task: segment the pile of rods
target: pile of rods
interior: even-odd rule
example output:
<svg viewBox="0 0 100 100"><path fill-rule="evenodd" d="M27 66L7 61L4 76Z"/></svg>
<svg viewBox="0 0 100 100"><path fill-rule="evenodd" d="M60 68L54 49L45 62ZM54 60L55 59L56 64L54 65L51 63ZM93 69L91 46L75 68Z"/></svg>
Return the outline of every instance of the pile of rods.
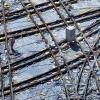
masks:
<svg viewBox="0 0 100 100"><path fill-rule="evenodd" d="M81 29L77 23L78 22L84 22L85 20L89 20L95 18L95 19L99 17L100 15L99 10L100 12L100 9L95 10L90 12L75 16L71 15L67 8L66 7L67 4L63 2L60 0L48 0L47 4L51 4L52 5L48 8L47 6L46 10L54 8L54 9L57 13L61 19L61 20L56 21L51 23L45 23L45 21L42 16L41 17L40 11L43 11L44 7L42 10L39 9L39 7L34 5L31 1L32 0L28 0L28 4L32 5L31 6L30 8L26 6L26 5L23 0L19 0L20 4L22 5L23 9L17 12L14 13L17 15L11 18L10 18L14 12L10 14L6 14L5 15L4 0L2 0L2 14L3 16L0 16L1 22L4 26L4 30L3 34L0 34L0 37L3 37L0 39L0 43L1 42L5 41L5 53L7 57L7 65L5 66L2 65L2 61L1 64L0 70L1 80L1 88L0 88L2 100L5 100L5 96L8 95L10 95L10 100L14 100L14 93L21 91L22 91L31 87L35 86L39 84L42 84L57 76L59 76L61 81L63 85L64 93L66 97L67 100L72 100L67 86L66 85L64 77L63 79L63 74L69 73L68 74L70 78L70 81L74 84L72 79L71 76L70 70L74 68L76 68L80 65L82 65L81 71L80 72L78 81L77 85L77 89L74 89L76 94L76 100L82 99L81 98L81 96L79 96L80 83L81 82L82 74L86 65L87 64L91 69L89 73L88 72L88 76L82 100L86 100L88 87L89 81L92 74L95 76L96 83L99 94L100 92L99 83L95 74L94 68L97 67L98 69L100 68L100 64L98 60L98 58L100 55L100 53L96 54L95 52L97 52L100 47L100 46L97 46L98 42L100 38L100 34L99 33L96 42L91 47L87 40L87 37L89 37L94 34L95 34L100 30L96 30L91 32L90 31L93 27L98 26L100 25L100 20L93 23L88 27L86 29L82 30ZM18 61L11 63L8 44L8 38L11 34L15 34L18 33L20 34L15 35L16 40L22 36L27 37L25 36L33 35L37 33L41 35L41 37L44 41L46 45L46 49L43 50L39 52L28 57L22 59ZM60 41L62 42L57 43L55 38L51 30L57 27L61 27L62 26L67 27L71 24L74 24L75 28L79 31L80 35L83 38L77 39L76 39L78 44L80 47L83 54L76 58L68 62L66 58L64 53L61 51L65 48L69 48L68 43L67 45L66 40ZM54 61L56 68L54 68L45 73L39 75L26 80L19 83L13 83L12 77L13 79L12 72L15 71L20 70L20 69L38 62L48 58L51 57L52 57ZM21 18L26 16L29 16L32 22L35 26L25 29L16 31L14 32L9 32L8 34L6 24L8 21L12 21L18 19L16 18ZM3 82L3 75L9 73L9 83L10 85L6 87L4 87ZM44 30L46 30L49 34L51 36L53 43L54 41L54 46L51 45L46 38L43 33ZM85 53L85 52L80 42L80 41L84 41L88 46L90 50L88 53ZM60 12L58 8L59 6L63 7L63 8L68 16L68 18L65 18ZM41 21L43 23L40 25L38 25L35 20L33 16L33 14L36 14ZM59 57L62 58L64 63L61 66L59 63L56 57L56 54L59 54ZM91 67L90 60L94 60L94 65L92 66ZM20 13L21 11L23 15L18 15L15 13ZM80 18L85 15L86 16L81 19L78 20L78 18ZM26 31L25 34L23 34L21 33L25 31ZM88 31L89 31L87 35L84 34ZM57 3L56 5L56 1L60 3L59 4ZM66 22L69 20L70 18L70 22ZM46 4L44 2L44 5L40 5L43 6ZM29 10L32 9L32 11ZM6 17L5 17L6 15L8 16ZM29 31L30 29L31 31L31 32ZM61 45L64 44L64 46ZM81 60L81 61L78 60L82 59ZM22 62L24 61L25 63ZM1 58L0 60L1 62Z"/></svg>

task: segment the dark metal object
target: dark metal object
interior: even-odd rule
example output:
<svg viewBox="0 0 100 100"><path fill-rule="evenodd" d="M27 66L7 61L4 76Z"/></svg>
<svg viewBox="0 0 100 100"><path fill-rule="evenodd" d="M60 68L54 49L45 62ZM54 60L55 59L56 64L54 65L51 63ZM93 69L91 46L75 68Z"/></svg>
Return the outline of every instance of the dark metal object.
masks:
<svg viewBox="0 0 100 100"><path fill-rule="evenodd" d="M82 74L87 63L87 61L86 59L81 69L78 80L77 85L77 89L76 87L77 93L78 93L81 80L82 76ZM99 39L99 37L96 42L94 44L92 48L95 48L95 46L97 43ZM89 53L86 55L89 56L91 54Z"/></svg>
<svg viewBox="0 0 100 100"><path fill-rule="evenodd" d="M98 62L95 54L88 42L86 38L85 36L84 38L84 34L81 30L79 26L75 20L73 15L69 14L71 13L69 12L61 1L61 0L58 1L62 4L62 6L66 12L73 22L77 30L79 30L80 33L84 39L85 42L93 53L94 55L94 59L98 67L100 67L99 63ZM79 42L77 43L81 44ZM82 45L80 45L80 46L81 46ZM82 51L83 51L83 50L82 49Z"/></svg>
<svg viewBox="0 0 100 100"><path fill-rule="evenodd" d="M0 1L2 2L2 7L3 21L4 27L5 41L5 53L7 57L8 66L9 72L9 76L10 90L10 99L13 100L14 100L13 87L12 76L11 67L10 63L11 64L10 60L9 49L8 43L7 30L6 25L5 12L4 4L4 0Z"/></svg>
<svg viewBox="0 0 100 100"><path fill-rule="evenodd" d="M2 70L2 66L1 57L0 59L0 78L1 88L1 92L2 100L4 100L4 83Z"/></svg>
<svg viewBox="0 0 100 100"><path fill-rule="evenodd" d="M44 50L30 56L20 60L13 63L11 63L12 69L12 70L16 70L24 67L29 64L29 65L34 63L31 62L33 62L32 59L34 59L36 57L40 56L46 53L47 51L48 53L49 48L46 49L44 49ZM60 46L64 43L66 43L66 39L58 43L59 47ZM3 66L2 68L3 70L7 68L7 66ZM54 51L55 46L51 46L51 47ZM78 41L82 41L83 39L82 38ZM27 62L23 64L23 61ZM6 69L5 73L9 72L7 71ZM91 35L89 34L88 34L87 37ZM40 58L43 59L45 57ZM48 56L49 58L49 53ZM91 34L93 34L92 32ZM69 48L68 46L67 48ZM39 61L38 59L37 61ZM95 46L94 45L94 47L95 47ZM44 55L44 56L45 56L46 55ZM22 63L22 64L21 65L21 63Z"/></svg>

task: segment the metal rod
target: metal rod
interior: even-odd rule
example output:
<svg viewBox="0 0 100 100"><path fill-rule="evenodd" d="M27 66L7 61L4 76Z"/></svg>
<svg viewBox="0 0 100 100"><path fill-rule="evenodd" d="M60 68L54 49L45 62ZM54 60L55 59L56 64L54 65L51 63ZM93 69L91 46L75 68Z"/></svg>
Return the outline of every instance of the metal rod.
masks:
<svg viewBox="0 0 100 100"><path fill-rule="evenodd" d="M18 83L13 84L14 88L14 91L15 93L23 90L24 89L26 89L30 87L35 86L39 84L42 84L49 81L51 79L59 75L58 71L56 70L59 68L55 67L57 68L54 68L50 70L49 71L44 73L40 75L38 75L29 79L23 81ZM69 66L69 70L75 69L79 67L78 66L82 65L84 63L84 59L87 59L83 56L85 55L80 55L80 57L74 59L68 62ZM65 64L61 65L60 67L63 74L67 73L65 66L64 68ZM9 89L11 87L8 86L6 87L4 88L6 89L4 89L6 93L4 94L7 95L10 93ZM93 60L93 56L91 51L91 54L90 52L91 56L90 60ZM96 50L97 51L99 47L94 49ZM55 75L53 76L51 78L51 75ZM100 55L100 54L98 55L99 57ZM71 63L72 61L73 63L74 64ZM8 90L9 92L7 92Z"/></svg>
<svg viewBox="0 0 100 100"><path fill-rule="evenodd" d="M35 23L36 28L37 28L41 35L41 36L45 42L48 49L49 49L49 54L53 57L56 67L57 65L58 67L57 66L58 69L57 68L58 72L56 72L55 77L56 75L60 74L61 79L63 80L62 77L63 73L67 72L66 71L66 68L63 72L61 67L60 66L59 68L59 63L57 62L55 54L57 54L53 52L52 47L52 46L48 44L48 41L47 41L42 33L42 31L39 26L35 21L31 14L29 14L31 19L32 19L33 23ZM59 50L60 54L60 55L63 59L63 55L61 50L63 49L60 47L59 47L58 42L56 46L56 42L54 48L55 47L57 46L58 48L57 53ZM16 91L14 88L14 92L18 92L17 91L25 88L21 87L20 88L21 84L19 82L19 87L16 87ZM33 85L29 84L32 82L27 81L26 84L27 82L30 83L26 86L24 87L27 88ZM90 51L91 53L91 49L86 58L86 60L85 61L88 59L89 60L89 58L88 58L87 57L90 55L91 57L90 53L91 55ZM51 30L48 26L49 25L45 25L48 27L46 27L47 31L49 28L50 32L51 32ZM84 65L85 67L86 62L83 62L82 61L82 65L84 63L83 67ZM51 33L51 34L52 40L54 38L55 39L52 35L54 34ZM53 78L54 76L54 75L50 76L49 77L49 78ZM40 85L42 81L43 82L48 79L45 79L40 82ZM98 83L96 77L95 78L97 83L97 87L98 85ZM65 83L63 84L64 88L66 88ZM65 64L64 63L63 67L66 66L66 61ZM26 6L25 9L26 7L26 13L28 11L29 12L29 10L27 10ZM64 19L62 20L65 20L63 16L61 15L63 17L60 17ZM40 16L41 18L41 15L38 15L41 20ZM7 91L9 91L10 88L9 87ZM96 44L92 47L96 46L97 42ZM5 92L6 95L8 92ZM84 51L82 51L83 53L84 55ZM66 26L68 25L65 23L63 23L67 25ZM87 85L86 90L88 87ZM55 43L56 41L57 40L54 41ZM9 49L8 47L7 51ZM94 57L93 55L92 59ZM65 59L64 57L65 61L67 60ZM68 65L67 65L68 67L70 66ZM14 70L12 69L11 69L12 71ZM87 79L90 80L90 79L91 78ZM5 89L4 89L5 91L7 90ZM38 9L33 9L36 10ZM60 14L59 11L58 13ZM8 53L9 55L9 50ZM11 67L11 62L10 65ZM98 57L97 55L96 57ZM47 75L46 73L45 75ZM43 23L43 20L42 21ZM45 21L44 22L45 24ZM98 40L97 41L98 43ZM34 81L34 78L33 79ZM38 84L38 81L37 82Z"/></svg>
<svg viewBox="0 0 100 100"><path fill-rule="evenodd" d="M82 74L84 70L85 66L87 62L87 59L86 59L83 66L82 66L79 76L76 89L78 94L80 83L82 76ZM99 39L97 36L97 41L94 43L92 48L94 49ZM91 53L86 54L89 56L90 54Z"/></svg>
<svg viewBox="0 0 100 100"><path fill-rule="evenodd" d="M9 72L9 76L10 90L10 99L13 100L14 100L13 88L13 84L12 77L11 67L10 62L11 64L10 60L9 49L8 43L7 30L6 22L5 17L5 13L4 0L0 1L2 2L2 7L3 21L4 27L5 41L5 51L7 58L8 66Z"/></svg>
<svg viewBox="0 0 100 100"><path fill-rule="evenodd" d="M4 100L5 96L4 95L4 86L3 77L2 70L2 66L1 57L0 60L0 78L1 86L1 90L2 100Z"/></svg>

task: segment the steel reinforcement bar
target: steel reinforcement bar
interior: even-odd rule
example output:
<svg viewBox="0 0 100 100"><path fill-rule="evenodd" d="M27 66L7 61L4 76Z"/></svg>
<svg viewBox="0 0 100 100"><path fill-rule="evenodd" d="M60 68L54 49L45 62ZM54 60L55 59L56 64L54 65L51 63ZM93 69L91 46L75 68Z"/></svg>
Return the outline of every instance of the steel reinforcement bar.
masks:
<svg viewBox="0 0 100 100"><path fill-rule="evenodd" d="M4 31L3 31L5 35L5 52L7 59L8 68L8 72L9 74L8 75L10 88L10 99L13 100L14 100L13 88L12 84L13 86L12 77L11 64L10 56L9 51L8 39L7 34L7 29L5 15L5 9L4 5L5 1L3 0L1 0L2 8L3 21L4 27ZM3 95L2 94L2 99L6 99L4 97L4 93L5 92L1 91ZM4 77L0 77L2 78ZM2 88L4 87L0 87ZM2 71L2 68L1 69ZM3 80L4 79L2 79L2 80ZM4 85L4 84L3 83L3 85ZM4 89L2 89L2 90L3 90Z"/></svg>

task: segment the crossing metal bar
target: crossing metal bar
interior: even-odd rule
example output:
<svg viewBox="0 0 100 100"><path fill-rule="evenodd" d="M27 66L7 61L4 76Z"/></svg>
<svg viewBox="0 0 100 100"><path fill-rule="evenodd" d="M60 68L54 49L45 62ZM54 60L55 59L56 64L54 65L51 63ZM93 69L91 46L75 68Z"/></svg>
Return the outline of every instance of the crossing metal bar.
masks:
<svg viewBox="0 0 100 100"><path fill-rule="evenodd" d="M25 9L21 9L16 11L6 13L5 16L7 16L6 21L8 22L9 21L13 21L18 19L21 18L25 17L27 14L25 11L24 13ZM49 6L50 2L44 2L44 3L36 5L36 8L41 12L42 12L52 9L53 7L54 6L50 5ZM33 11L31 6L29 6L28 9L32 15L33 14L36 12ZM56 6L59 7L60 5L58 1L60 0L54 0L52 1L56 2ZM0 21L2 24L2 13L0 16ZM68 5L64 0L65 5L67 6ZM29 3L24 4L27 6L28 6ZM72 3L72 2L71 1L71 3Z"/></svg>
<svg viewBox="0 0 100 100"><path fill-rule="evenodd" d="M60 74L60 79L63 85L65 94L67 99L70 100L68 91L65 85L65 79L64 81L63 76L59 66L59 64L54 56L54 55L51 49L51 46L49 45L47 41L45 41L45 42L48 47L48 44L50 49L50 53L51 53L55 63L55 67L56 65L58 69L58 73ZM40 33L43 39L45 40L47 40L43 38L45 37L41 34L42 33L40 29L36 23L33 19L33 18L26 7L25 6L23 2L21 0L20 2L25 9L32 21L40 32ZM40 18L43 23L46 27L50 33L51 36L55 43L58 49L58 47L59 47L56 41L48 27L45 22L42 18L43 17ZM36 11L35 9L36 13L38 12Z"/></svg>
<svg viewBox="0 0 100 100"><path fill-rule="evenodd" d="M46 28L51 37L55 44L55 45L59 51L60 56L63 58L64 62L68 68L66 58L64 56L57 42L56 41L56 40L51 31L47 24L46 24L44 20L38 11L35 7L35 5L29 0L30 3L34 9L36 13L39 17L41 21L42 21Z"/></svg>
<svg viewBox="0 0 100 100"><path fill-rule="evenodd" d="M54 7L54 8L63 21L65 25L65 27L68 27L68 25L66 21L65 22L65 18L60 12L57 8L55 4L52 0L49 0ZM75 88L74 86L75 94L77 93ZM84 50L82 49L81 47L82 51ZM85 54L85 53L84 52L84 54ZM74 84L74 83L73 82L73 84Z"/></svg>
<svg viewBox="0 0 100 100"><path fill-rule="evenodd" d="M76 22L73 16L73 15L70 14L68 10L68 8L67 10L64 4L63 4L61 0L59 0L59 1L66 12L73 22L76 28L77 30L78 28L78 30L83 38L84 38L84 40L90 49L93 53L94 55L94 59L98 68L100 67L99 63L97 59L96 55L89 44L87 40L84 36L84 34L81 30L79 26ZM80 44L79 41L78 43ZM53 0L49 0L51 1Z"/></svg>
<svg viewBox="0 0 100 100"><path fill-rule="evenodd" d="M81 31L81 30L75 21L71 14L69 12L67 8L66 10L66 8L62 2L60 1L62 0L59 0L59 1L64 9L68 15L74 23L77 30L78 29L80 33ZM83 37L85 41L88 45L90 49L93 53L94 55L94 59L97 66L99 69L99 64L97 60L97 58L94 52L89 44L86 39L86 38ZM81 49L81 50L85 56L87 60L89 66L91 69L91 65L89 61L89 57L86 55L84 50L81 45L79 41L77 39L77 42L79 45ZM64 16L60 13L55 4L52 0L49 0L54 7L54 8L58 14L62 19L64 21ZM69 26L64 22L66 27ZM76 94L78 94L77 91L76 89ZM69 16L69 15L70 15L71 16ZM62 18L62 16L63 16L63 17ZM77 97L77 99L78 99L78 98Z"/></svg>
<svg viewBox="0 0 100 100"><path fill-rule="evenodd" d="M68 9L67 10L63 3L59 0L60 3L62 4L64 5L62 5L64 9L68 14L68 15L71 19L74 23L75 25L76 26L77 24L74 19L73 17L73 21L72 18L72 17L69 12ZM56 7L55 3L51 0L49 0L54 7L54 8L57 12L58 13L59 12L59 17L60 16L62 15L63 16L59 11L58 9ZM79 44L82 50L82 51L85 55L87 59L88 60L88 58L83 49L82 48L81 43L80 45L79 41L77 41ZM62 20L66 19L63 17ZM69 25L65 24L67 28L67 26ZM78 28L79 28L80 27L78 27ZM84 38L84 37L83 36L83 38ZM90 47L90 46L89 45L89 47ZM97 60L96 61L97 63ZM88 61L88 62L89 62L90 61ZM77 27L76 27L76 28L77 28Z"/></svg>

